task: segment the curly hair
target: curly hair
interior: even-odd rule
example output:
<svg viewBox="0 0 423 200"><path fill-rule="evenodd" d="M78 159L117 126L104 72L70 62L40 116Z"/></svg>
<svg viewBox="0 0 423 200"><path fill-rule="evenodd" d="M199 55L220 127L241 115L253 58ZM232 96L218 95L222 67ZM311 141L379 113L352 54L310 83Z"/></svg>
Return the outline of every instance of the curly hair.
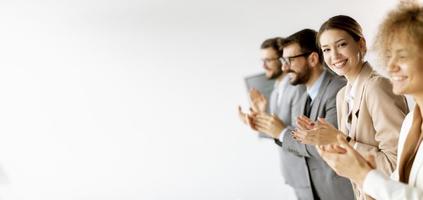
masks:
<svg viewBox="0 0 423 200"><path fill-rule="evenodd" d="M405 37L410 43L414 44L421 50L423 50L423 6L416 4L400 4L397 8L389 12L389 13L384 20L380 25L379 30L376 36L374 46L382 62L386 65L388 61L387 58L387 54L391 44L394 38Z"/></svg>

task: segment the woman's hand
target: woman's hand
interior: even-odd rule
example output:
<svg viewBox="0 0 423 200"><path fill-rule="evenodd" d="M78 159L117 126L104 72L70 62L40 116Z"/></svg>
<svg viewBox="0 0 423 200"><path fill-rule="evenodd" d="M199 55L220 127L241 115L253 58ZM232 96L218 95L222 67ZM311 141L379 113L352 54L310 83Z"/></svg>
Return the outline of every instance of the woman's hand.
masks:
<svg viewBox="0 0 423 200"><path fill-rule="evenodd" d="M317 123L314 124L316 125L311 125L312 124L308 123L309 125L303 125L292 133L295 139L304 144L322 145L335 144L337 143L337 136L340 135L344 135L344 134L334 127L332 125L322 118L319 118ZM303 123L303 119L297 119L298 123ZM307 129L310 128L312 129Z"/></svg>

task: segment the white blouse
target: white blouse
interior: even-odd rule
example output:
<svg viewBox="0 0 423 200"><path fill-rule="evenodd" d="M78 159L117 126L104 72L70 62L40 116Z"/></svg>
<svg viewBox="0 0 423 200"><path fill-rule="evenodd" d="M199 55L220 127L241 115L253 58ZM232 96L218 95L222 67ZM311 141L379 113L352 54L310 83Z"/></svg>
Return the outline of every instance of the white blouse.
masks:
<svg viewBox="0 0 423 200"><path fill-rule="evenodd" d="M422 144L419 148L411 170L408 184L405 184L399 181L398 165L397 168L390 177L385 176L380 172L376 170L370 171L365 178L363 184L363 191L367 194L376 199L387 200L414 200L423 199L423 148ZM404 144L412 124L413 116L414 112L410 112L406 117L402 125L399 138L398 145L398 154L396 155L401 155ZM397 163L400 163L399 160L401 156L397 156Z"/></svg>

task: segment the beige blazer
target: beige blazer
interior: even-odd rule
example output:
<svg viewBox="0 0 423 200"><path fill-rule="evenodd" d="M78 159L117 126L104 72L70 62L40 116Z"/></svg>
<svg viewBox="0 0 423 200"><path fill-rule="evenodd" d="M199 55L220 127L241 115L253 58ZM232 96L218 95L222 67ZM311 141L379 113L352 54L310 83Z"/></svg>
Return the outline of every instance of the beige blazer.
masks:
<svg viewBox="0 0 423 200"><path fill-rule="evenodd" d="M354 103L352 111L352 120L349 135L352 139L351 143L357 151L364 156L373 155L376 162L376 168L389 177L395 169L397 158L397 146L401 125L406 115L409 111L405 97L393 94L392 89L392 85L388 79L383 77L373 70L369 64L366 62L356 80L356 86L354 96ZM337 102L338 120L339 128L342 132L347 133L346 124L348 112L347 103L345 98L347 90L344 86L337 95ZM356 191L356 199L364 199L363 195Z"/></svg>

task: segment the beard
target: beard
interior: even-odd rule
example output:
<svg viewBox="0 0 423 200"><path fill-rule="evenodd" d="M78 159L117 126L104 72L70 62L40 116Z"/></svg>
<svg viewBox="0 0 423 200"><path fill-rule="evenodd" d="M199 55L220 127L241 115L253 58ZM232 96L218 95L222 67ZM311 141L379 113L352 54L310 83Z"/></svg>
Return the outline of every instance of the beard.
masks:
<svg viewBox="0 0 423 200"><path fill-rule="evenodd" d="M291 74L290 81L289 79L291 85L306 84L310 78L311 74L311 69L309 66L305 66L303 71L298 72L291 70L291 69L286 72Z"/></svg>
<svg viewBox="0 0 423 200"><path fill-rule="evenodd" d="M279 67L278 70L273 73L268 79L271 80L277 79L278 77L282 75L283 72Z"/></svg>

